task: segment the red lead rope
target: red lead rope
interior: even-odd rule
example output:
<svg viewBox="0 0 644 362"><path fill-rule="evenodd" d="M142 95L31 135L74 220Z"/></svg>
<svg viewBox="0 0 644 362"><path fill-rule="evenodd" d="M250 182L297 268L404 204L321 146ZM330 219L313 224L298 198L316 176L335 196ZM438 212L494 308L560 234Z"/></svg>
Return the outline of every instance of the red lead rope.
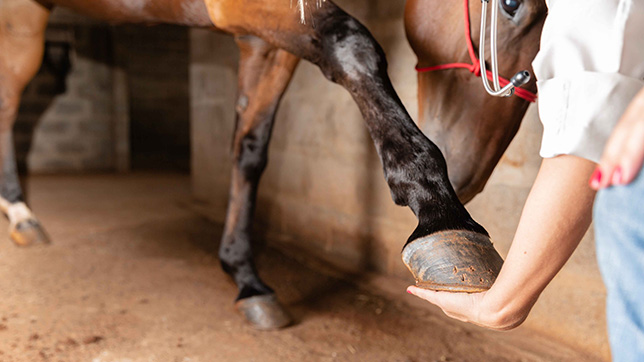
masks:
<svg viewBox="0 0 644 362"><path fill-rule="evenodd" d="M481 70L479 60L476 55L470 33L470 18L469 13L468 0L464 0L465 26L465 34L467 42L468 51L472 62L472 64L462 63L451 63L428 67L416 67L416 72L429 72L441 70L459 68L466 69L479 78L481 75ZM536 94L525 89L521 88L515 88L515 94L519 97L529 102L535 102L537 98ZM502 88L510 82L505 78L499 76L499 82ZM492 72L487 69L487 78L492 82Z"/></svg>

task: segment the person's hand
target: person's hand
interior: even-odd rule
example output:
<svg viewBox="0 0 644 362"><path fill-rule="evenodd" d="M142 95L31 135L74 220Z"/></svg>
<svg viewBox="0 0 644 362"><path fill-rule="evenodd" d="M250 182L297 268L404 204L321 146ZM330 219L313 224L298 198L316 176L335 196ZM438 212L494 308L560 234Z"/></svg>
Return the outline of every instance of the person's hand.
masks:
<svg viewBox="0 0 644 362"><path fill-rule="evenodd" d="M631 103L615 128L606 145L599 165L598 165L589 182L591 187L596 190L612 186L629 184L637 177L644 161L644 90L641 90Z"/></svg>
<svg viewBox="0 0 644 362"><path fill-rule="evenodd" d="M406 291L437 306L448 316L461 321L470 323L493 330L508 330L518 327L527 317L529 309L523 313L515 313L508 315L498 308L494 307L494 303L491 303L486 292L476 293L464 293L442 292L433 291L419 288L415 286L410 286Z"/></svg>
<svg viewBox="0 0 644 362"><path fill-rule="evenodd" d="M448 316L495 330L507 330L519 326L525 319L545 288L567 261L583 237L592 220L592 208L595 192L585 186L596 164L591 161L571 155L563 155L557 157L544 159L534 184L526 202L511 246L500 272L491 288L487 292L473 294L440 292L434 292L413 287L408 288L409 292L441 308Z"/></svg>

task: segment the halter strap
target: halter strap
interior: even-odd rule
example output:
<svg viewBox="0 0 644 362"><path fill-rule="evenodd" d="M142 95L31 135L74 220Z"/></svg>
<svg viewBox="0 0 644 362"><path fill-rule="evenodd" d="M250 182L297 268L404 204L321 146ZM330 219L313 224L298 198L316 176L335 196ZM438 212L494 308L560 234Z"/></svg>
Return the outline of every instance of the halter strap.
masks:
<svg viewBox="0 0 644 362"><path fill-rule="evenodd" d="M422 67L416 66L416 71L420 73L436 71L448 69L466 69L477 77L481 77L481 70L479 60L475 52L470 32L471 27L468 3L468 0L464 0L464 12L465 34L468 51L472 64L462 63L450 63L427 67ZM515 94L519 97L529 102L535 102L537 98L536 94L525 89L521 88L515 88ZM499 76L499 81L502 88L510 82L505 78ZM492 80L492 72L488 69L485 74L489 80Z"/></svg>

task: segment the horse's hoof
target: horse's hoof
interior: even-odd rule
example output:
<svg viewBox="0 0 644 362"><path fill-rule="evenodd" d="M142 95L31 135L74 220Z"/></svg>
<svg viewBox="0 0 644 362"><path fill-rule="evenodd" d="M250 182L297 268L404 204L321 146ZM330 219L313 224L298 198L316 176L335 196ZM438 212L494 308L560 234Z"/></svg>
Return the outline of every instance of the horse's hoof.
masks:
<svg viewBox="0 0 644 362"><path fill-rule="evenodd" d="M50 244L50 240L49 237L41 225L38 220L32 218L21 221L16 224L11 226L10 235L11 240L18 246L24 247L41 244Z"/></svg>
<svg viewBox="0 0 644 362"><path fill-rule="evenodd" d="M274 294L268 295L260 295L242 299L236 302L236 309L243 314L246 319L258 330L273 330L283 328L291 324L292 320L288 314L278 301Z"/></svg>
<svg viewBox="0 0 644 362"><path fill-rule="evenodd" d="M476 232L457 230L439 232L414 240L405 247L402 254L403 261L415 278L418 287L430 290L473 293L488 290L494 282L503 264L503 260L494 248L488 236Z"/></svg>

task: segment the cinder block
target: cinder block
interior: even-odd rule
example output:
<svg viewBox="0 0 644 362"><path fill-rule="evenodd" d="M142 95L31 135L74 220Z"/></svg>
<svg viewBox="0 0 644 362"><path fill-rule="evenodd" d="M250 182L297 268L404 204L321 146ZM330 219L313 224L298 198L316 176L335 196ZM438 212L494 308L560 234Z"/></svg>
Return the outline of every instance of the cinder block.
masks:
<svg viewBox="0 0 644 362"><path fill-rule="evenodd" d="M38 126L40 131L40 132L44 133L48 135L48 137L52 137L52 135L59 134L63 134L67 132L70 128L70 123L63 121L47 121L49 122L44 122Z"/></svg>
<svg viewBox="0 0 644 362"><path fill-rule="evenodd" d="M88 103L81 99L68 97L64 97L57 101L53 107L52 112L56 113L62 117L81 114L88 112L87 104Z"/></svg>
<svg viewBox="0 0 644 362"><path fill-rule="evenodd" d="M61 153L64 154L80 154L86 151L87 147L84 145L80 143L72 141L71 142L67 141L68 142L61 142L56 145L56 150Z"/></svg>

